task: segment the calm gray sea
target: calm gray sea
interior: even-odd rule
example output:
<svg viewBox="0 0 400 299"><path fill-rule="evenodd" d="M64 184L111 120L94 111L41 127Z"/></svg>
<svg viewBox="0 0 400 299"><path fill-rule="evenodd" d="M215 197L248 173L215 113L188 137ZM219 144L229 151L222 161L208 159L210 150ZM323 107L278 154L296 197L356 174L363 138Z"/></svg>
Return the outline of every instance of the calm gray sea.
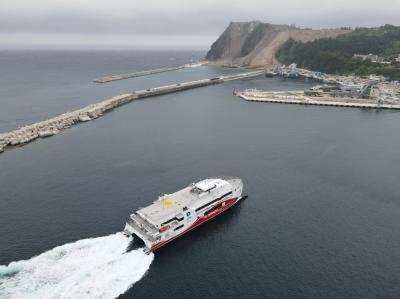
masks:
<svg viewBox="0 0 400 299"><path fill-rule="evenodd" d="M121 230L130 212L155 200L159 194L173 192L198 179L218 175L235 175L243 178L248 199L224 214L156 252L146 274L121 297L128 298L400 298L400 202L399 189L400 167L400 112L256 103L248 103L232 95L233 89L258 88L273 90L305 89L311 87L311 82L260 77L255 79L238 81L137 101L119 108L95 121L76 126L54 137L34 142L24 147L0 154L0 265L7 265L13 261L25 260L63 244L87 238L105 236ZM231 73L237 71L211 67L202 67L97 85L91 82L95 78L104 75L185 63L193 56L202 58L203 52L79 52L13 51L0 53L0 132L8 130L120 94L138 89ZM0 293L2 283L16 273L0 278Z"/></svg>

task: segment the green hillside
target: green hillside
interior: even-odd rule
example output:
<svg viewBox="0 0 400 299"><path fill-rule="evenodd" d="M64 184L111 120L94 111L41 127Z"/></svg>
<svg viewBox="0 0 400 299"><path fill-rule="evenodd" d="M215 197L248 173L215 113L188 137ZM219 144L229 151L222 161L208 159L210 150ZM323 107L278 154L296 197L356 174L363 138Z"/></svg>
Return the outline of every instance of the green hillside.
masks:
<svg viewBox="0 0 400 299"><path fill-rule="evenodd" d="M378 28L358 28L351 32L335 38L325 38L310 42L304 43L291 39L284 43L277 53L277 57L280 62L287 64L294 62L299 66L328 73L345 74L354 73L358 75L363 75L374 74L383 75L393 80L400 80L400 64L394 60L400 53L400 26L386 25ZM369 54L371 53L377 55L387 61L392 62L391 66L373 62L369 60L364 61L360 59L353 58L353 54Z"/></svg>

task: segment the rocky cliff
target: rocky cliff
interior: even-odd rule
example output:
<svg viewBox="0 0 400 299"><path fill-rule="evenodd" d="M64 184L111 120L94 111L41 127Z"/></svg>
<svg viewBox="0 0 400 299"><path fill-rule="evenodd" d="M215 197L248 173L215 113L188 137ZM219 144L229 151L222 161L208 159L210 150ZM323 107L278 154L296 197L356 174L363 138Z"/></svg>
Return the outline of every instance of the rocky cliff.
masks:
<svg viewBox="0 0 400 299"><path fill-rule="evenodd" d="M335 37L341 34L349 32L349 29L325 29L319 30L303 29L287 25L277 25L255 21L250 22L232 22L212 45L206 56L206 60L222 65L259 66L269 66L278 62L276 58L276 53L285 42L291 38L295 40L306 42L326 37Z"/></svg>

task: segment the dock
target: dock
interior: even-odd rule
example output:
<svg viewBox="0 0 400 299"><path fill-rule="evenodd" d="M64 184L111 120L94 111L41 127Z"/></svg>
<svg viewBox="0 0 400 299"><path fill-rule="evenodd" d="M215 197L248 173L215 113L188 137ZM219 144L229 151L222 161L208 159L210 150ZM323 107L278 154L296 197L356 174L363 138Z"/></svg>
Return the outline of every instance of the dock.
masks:
<svg viewBox="0 0 400 299"><path fill-rule="evenodd" d="M185 66L178 66L174 67L167 67L149 70L135 72L124 74L120 74L102 77L94 79L95 84L96 83L106 83L114 81L143 76L149 75L166 72L173 71L174 71L185 68Z"/></svg>
<svg viewBox="0 0 400 299"><path fill-rule="evenodd" d="M371 99L364 99L345 97L318 97L306 96L303 91L268 91L246 90L235 92L235 95L244 99L250 102L262 102L288 104L309 105L344 107L356 108L379 109L387 109L400 110L400 104L385 102L381 102Z"/></svg>
<svg viewBox="0 0 400 299"><path fill-rule="evenodd" d="M10 132L0 133L0 154L6 149L25 145L39 138L48 138L59 133L68 128L77 124L94 120L102 116L113 109L138 99L156 96L197 88L218 84L229 81L260 76L265 74L265 70L260 70L232 75L215 77L201 80L192 81L135 91L131 93L116 96L98 103L89 105L83 108L70 112L65 113L49 119L19 128Z"/></svg>

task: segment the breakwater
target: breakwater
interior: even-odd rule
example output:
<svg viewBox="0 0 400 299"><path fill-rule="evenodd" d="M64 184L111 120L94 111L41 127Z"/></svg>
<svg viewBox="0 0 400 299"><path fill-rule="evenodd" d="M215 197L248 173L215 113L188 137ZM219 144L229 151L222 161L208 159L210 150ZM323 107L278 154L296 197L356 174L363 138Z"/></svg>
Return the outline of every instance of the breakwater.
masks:
<svg viewBox="0 0 400 299"><path fill-rule="evenodd" d="M352 98L348 97L318 97L306 96L303 91L276 91L276 92L252 90L248 90L244 91L239 91L234 94L250 102L264 102L275 103L290 104L311 105L328 106L375 109L389 109L400 110L400 104L376 101L376 100Z"/></svg>
<svg viewBox="0 0 400 299"><path fill-rule="evenodd" d="M114 81L143 76L160 73L164 72L175 71L181 69L182 69L186 66L179 66L175 67L167 67L149 70L134 72L131 73L114 75L102 77L94 79L95 84L96 83L106 83Z"/></svg>
<svg viewBox="0 0 400 299"><path fill-rule="evenodd" d="M141 90L126 94L116 96L98 103L89 105L83 108L70 112L65 113L49 119L19 128L10 132L0 133L0 154L7 148L28 144L38 138L46 138L54 135L74 125L96 119L106 113L120 106L128 103L134 100L176 92L223 83L223 82L264 75L266 71L254 71L252 72L242 73L234 75L222 76L206 79L186 82Z"/></svg>
<svg viewBox="0 0 400 299"><path fill-rule="evenodd" d="M45 138L56 134L70 127L75 124L92 120L97 118L106 112L116 107L133 100L138 97L134 94L125 94L94 104L85 107L76 111L68 112L52 118L33 124L22 127L12 131L0 134L0 152L3 152L6 147L21 145L26 144L38 138Z"/></svg>

